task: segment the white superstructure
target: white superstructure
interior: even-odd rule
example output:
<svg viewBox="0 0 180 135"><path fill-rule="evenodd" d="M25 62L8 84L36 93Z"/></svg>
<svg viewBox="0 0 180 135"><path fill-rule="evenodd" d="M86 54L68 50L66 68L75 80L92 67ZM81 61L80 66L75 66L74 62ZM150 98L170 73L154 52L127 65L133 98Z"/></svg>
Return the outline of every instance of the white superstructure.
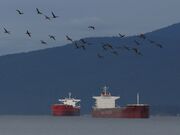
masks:
<svg viewBox="0 0 180 135"><path fill-rule="evenodd" d="M107 91L107 87L105 86L104 85L103 91L100 96L93 96L93 99L95 99L95 108L115 108L116 107L115 102L115 101L121 97L117 96L111 96L111 94Z"/></svg>
<svg viewBox="0 0 180 135"><path fill-rule="evenodd" d="M71 98L71 93L69 93L69 97L68 98L60 99L58 100L61 102L65 105L70 105L74 107L76 107L78 102L82 101L79 99L77 99Z"/></svg>

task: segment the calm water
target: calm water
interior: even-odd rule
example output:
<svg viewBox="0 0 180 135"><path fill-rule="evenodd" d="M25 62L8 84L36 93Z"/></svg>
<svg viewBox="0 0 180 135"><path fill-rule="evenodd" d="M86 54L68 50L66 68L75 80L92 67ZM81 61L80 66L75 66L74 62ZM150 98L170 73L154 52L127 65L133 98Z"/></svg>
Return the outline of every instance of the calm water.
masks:
<svg viewBox="0 0 180 135"><path fill-rule="evenodd" d="M63 117L41 116L0 116L0 135L180 135L180 117L152 117L149 119L103 119L99 118L97 119L89 117L91 116L71 117Z"/></svg>

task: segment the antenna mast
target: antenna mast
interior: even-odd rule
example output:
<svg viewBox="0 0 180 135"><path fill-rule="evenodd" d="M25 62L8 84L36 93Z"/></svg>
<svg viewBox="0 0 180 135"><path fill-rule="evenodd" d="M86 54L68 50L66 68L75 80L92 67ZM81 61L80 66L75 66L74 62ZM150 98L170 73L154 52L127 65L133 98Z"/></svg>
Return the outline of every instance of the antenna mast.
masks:
<svg viewBox="0 0 180 135"><path fill-rule="evenodd" d="M68 94L69 96L69 100L71 97L71 92L69 92Z"/></svg>
<svg viewBox="0 0 180 135"><path fill-rule="evenodd" d="M139 105L139 101L140 101L139 97L139 93L137 93L137 105Z"/></svg>

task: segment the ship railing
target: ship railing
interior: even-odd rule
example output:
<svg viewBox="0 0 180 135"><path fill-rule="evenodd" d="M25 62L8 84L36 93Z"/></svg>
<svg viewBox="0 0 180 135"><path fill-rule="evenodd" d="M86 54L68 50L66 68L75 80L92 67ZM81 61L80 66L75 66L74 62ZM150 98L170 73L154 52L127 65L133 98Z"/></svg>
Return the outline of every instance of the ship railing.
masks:
<svg viewBox="0 0 180 135"><path fill-rule="evenodd" d="M150 106L147 104L127 104L127 106Z"/></svg>

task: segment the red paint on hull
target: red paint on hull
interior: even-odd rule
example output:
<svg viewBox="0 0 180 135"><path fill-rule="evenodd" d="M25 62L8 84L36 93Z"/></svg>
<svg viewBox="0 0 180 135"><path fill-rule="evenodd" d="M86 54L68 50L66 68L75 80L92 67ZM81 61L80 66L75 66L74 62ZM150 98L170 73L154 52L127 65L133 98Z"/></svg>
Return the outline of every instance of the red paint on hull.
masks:
<svg viewBox="0 0 180 135"><path fill-rule="evenodd" d="M70 105L57 104L53 104L55 105L52 105L51 109L52 111L52 115L55 116L79 116L80 114L80 107L74 107Z"/></svg>
<svg viewBox="0 0 180 135"><path fill-rule="evenodd" d="M110 109L101 109L93 108L92 115L93 117L106 118L149 118L149 106L147 105L128 105L128 106L120 108L119 107Z"/></svg>

